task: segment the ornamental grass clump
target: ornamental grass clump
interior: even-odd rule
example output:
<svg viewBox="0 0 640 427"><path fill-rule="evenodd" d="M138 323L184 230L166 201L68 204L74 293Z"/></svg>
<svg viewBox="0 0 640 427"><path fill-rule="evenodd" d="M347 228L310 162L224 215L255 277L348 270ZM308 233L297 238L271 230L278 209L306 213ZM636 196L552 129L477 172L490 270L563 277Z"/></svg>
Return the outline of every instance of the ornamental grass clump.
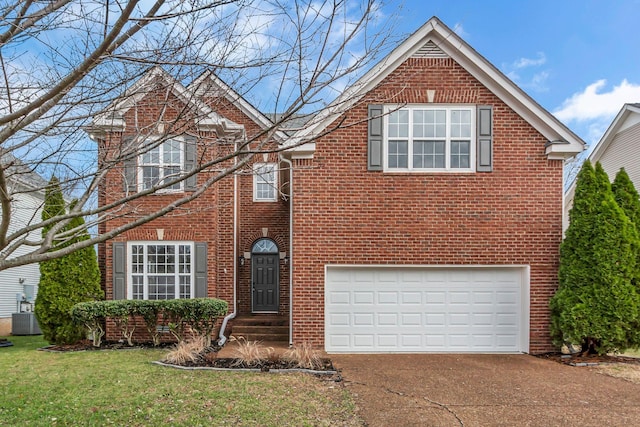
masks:
<svg viewBox="0 0 640 427"><path fill-rule="evenodd" d="M304 342L300 345L287 350L283 355L283 359L299 368L310 369L316 370L322 368L323 362L320 352L314 349L311 344L307 342Z"/></svg>
<svg viewBox="0 0 640 427"><path fill-rule="evenodd" d="M180 342L170 351L166 354L164 361L167 363L178 365L185 365L189 363L195 363L203 359L204 355L207 351L206 341L204 337L200 336L196 336L189 340Z"/></svg>
<svg viewBox="0 0 640 427"><path fill-rule="evenodd" d="M232 364L236 367L243 366L257 366L263 363L264 361L273 359L275 354L275 349L271 347L264 347L260 341L248 341L242 337L239 337L237 346L234 350L233 356L237 360Z"/></svg>

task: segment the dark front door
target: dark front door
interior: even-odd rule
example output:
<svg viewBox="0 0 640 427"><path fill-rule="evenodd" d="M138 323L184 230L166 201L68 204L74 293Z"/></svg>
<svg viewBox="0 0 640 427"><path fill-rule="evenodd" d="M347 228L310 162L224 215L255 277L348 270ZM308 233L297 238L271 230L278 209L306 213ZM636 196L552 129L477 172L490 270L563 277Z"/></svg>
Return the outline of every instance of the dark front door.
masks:
<svg viewBox="0 0 640 427"><path fill-rule="evenodd" d="M277 254L252 254L252 312L277 312L279 305L279 255Z"/></svg>

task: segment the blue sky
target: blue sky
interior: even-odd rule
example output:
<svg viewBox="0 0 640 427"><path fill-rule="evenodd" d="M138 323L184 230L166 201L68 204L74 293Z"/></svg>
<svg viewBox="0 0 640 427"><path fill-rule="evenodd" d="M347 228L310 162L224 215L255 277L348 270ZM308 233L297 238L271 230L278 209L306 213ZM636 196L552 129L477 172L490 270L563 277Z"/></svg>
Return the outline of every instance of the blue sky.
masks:
<svg viewBox="0 0 640 427"><path fill-rule="evenodd" d="M539 0L535 1L451 0L400 0L388 2L384 9L384 14L398 17L397 32L411 34L432 16L437 16L483 56L507 75L546 109L553 113L591 146L596 143L625 102L640 102L640 45L637 33L640 22L640 0Z"/></svg>

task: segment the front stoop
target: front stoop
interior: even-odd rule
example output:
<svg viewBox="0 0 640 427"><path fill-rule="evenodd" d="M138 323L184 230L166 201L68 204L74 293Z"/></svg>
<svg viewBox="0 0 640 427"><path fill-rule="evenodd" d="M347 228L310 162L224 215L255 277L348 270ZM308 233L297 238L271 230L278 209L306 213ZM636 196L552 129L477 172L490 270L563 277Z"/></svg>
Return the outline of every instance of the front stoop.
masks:
<svg viewBox="0 0 640 427"><path fill-rule="evenodd" d="M289 323L288 316L284 315L270 314L256 314L252 315L240 315L232 320L231 335L238 339L241 337L248 341L279 342L288 342L289 338Z"/></svg>

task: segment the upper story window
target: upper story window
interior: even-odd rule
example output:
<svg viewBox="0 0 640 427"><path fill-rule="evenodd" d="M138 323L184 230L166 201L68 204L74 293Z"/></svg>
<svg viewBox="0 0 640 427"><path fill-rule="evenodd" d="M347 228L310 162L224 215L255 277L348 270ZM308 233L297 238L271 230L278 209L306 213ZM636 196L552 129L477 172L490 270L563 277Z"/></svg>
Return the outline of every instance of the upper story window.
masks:
<svg viewBox="0 0 640 427"><path fill-rule="evenodd" d="M474 172L475 158L475 108L467 106L412 106L394 110L390 107L385 118L384 169L388 171L432 171L455 172Z"/></svg>
<svg viewBox="0 0 640 427"><path fill-rule="evenodd" d="M129 243L129 294L131 299L159 300L168 299L193 298L193 247L193 243L147 242Z"/></svg>
<svg viewBox="0 0 640 427"><path fill-rule="evenodd" d="M277 201L277 169L275 163L259 163L254 166L254 201Z"/></svg>
<svg viewBox="0 0 640 427"><path fill-rule="evenodd" d="M141 155L139 161L140 166L138 180L140 187L140 191L148 189L165 181L169 181L179 176L183 168L184 160L184 143L177 139L171 139L163 142ZM165 188L162 191L179 191L183 190L183 180Z"/></svg>

